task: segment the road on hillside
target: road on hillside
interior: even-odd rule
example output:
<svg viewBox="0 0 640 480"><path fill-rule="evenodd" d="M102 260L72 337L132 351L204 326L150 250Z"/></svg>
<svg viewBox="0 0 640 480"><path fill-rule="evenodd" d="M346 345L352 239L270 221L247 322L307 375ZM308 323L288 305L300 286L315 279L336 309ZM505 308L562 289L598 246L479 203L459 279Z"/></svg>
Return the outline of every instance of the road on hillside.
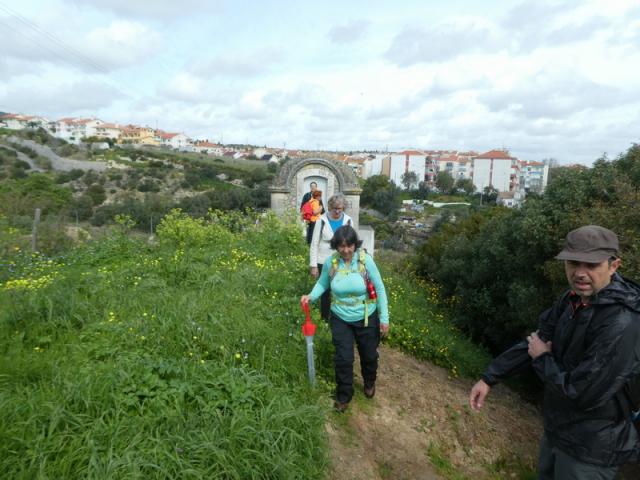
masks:
<svg viewBox="0 0 640 480"><path fill-rule="evenodd" d="M17 143L30 148L40 155L50 160L51 166L53 170L68 171L75 169L92 170L101 172L108 168L107 162L75 160L69 159L58 156L50 147L39 144L34 141L11 136L7 139L11 142ZM19 159L27 161L33 170L42 171L28 156L19 153ZM12 148L6 144L5 147Z"/></svg>

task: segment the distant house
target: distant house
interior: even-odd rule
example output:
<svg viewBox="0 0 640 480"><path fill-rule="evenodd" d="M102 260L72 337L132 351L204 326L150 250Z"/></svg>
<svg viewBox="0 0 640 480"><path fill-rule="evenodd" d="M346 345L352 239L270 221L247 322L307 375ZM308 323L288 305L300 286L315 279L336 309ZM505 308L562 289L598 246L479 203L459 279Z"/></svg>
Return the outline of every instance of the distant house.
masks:
<svg viewBox="0 0 640 480"><path fill-rule="evenodd" d="M119 125L111 123L104 123L95 126L95 136L99 138L111 139L118 140L121 134L122 129Z"/></svg>
<svg viewBox="0 0 640 480"><path fill-rule="evenodd" d="M217 156L221 156L226 155L222 146L218 144L212 143L206 140L194 141L191 148L194 152Z"/></svg>
<svg viewBox="0 0 640 480"><path fill-rule="evenodd" d="M191 139L184 134L180 133L173 133L158 131L157 136L159 137L161 145L177 150L186 150L191 144Z"/></svg>
<svg viewBox="0 0 640 480"><path fill-rule="evenodd" d="M524 202L525 194L523 190L516 190L518 191L504 192L499 192L497 199L497 204L512 208L520 206Z"/></svg>
<svg viewBox="0 0 640 480"><path fill-rule="evenodd" d="M35 128L44 127L48 124L48 120L43 117L9 113L0 116L0 120L6 129L17 130L27 128Z"/></svg>
<svg viewBox="0 0 640 480"><path fill-rule="evenodd" d="M83 119L73 118L64 118L50 123L50 129L55 137L60 138L70 143L79 144L83 138L93 137L108 138L118 138L98 135L99 128L106 123L101 120L94 118L87 118Z"/></svg>
<svg viewBox="0 0 640 480"><path fill-rule="evenodd" d="M128 125L122 128L118 143L127 144L153 146L161 146L161 141L155 130L148 127L141 127L133 125Z"/></svg>

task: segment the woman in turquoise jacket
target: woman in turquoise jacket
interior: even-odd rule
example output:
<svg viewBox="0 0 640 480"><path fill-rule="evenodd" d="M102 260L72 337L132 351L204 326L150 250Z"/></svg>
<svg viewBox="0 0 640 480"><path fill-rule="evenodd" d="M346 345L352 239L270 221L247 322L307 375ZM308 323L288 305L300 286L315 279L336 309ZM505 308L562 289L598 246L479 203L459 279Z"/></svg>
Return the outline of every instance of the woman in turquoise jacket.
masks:
<svg viewBox="0 0 640 480"><path fill-rule="evenodd" d="M316 302L327 288L331 288L331 315L330 322L333 343L335 347L336 409L341 412L345 411L353 395L353 365L354 359L353 346L355 341L359 352L365 397L372 398L375 394L375 385L378 363L378 347L381 337L388 333L389 325L388 304L385 288L379 271L373 259L364 249L360 249L362 243L353 227L347 225L337 229L331 241L331 247L337 252L327 258L323 266L321 275L310 293L301 297L301 303Z"/></svg>

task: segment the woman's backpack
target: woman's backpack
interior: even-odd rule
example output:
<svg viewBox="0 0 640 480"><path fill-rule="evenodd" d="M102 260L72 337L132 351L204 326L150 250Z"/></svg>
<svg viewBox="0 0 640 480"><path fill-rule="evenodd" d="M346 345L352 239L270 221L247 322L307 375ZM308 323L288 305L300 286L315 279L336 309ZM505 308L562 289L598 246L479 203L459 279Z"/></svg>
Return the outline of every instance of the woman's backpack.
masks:
<svg viewBox="0 0 640 480"><path fill-rule="evenodd" d="M307 201L306 203L302 205L301 209L302 215L304 221L311 221L311 220L313 216L313 206L311 201Z"/></svg>

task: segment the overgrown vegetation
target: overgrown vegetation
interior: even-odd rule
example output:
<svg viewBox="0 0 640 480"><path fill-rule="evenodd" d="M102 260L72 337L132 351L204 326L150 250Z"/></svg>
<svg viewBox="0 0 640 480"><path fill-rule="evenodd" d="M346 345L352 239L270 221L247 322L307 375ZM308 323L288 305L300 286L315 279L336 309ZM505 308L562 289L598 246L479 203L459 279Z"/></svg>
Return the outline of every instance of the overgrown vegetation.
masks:
<svg viewBox="0 0 640 480"><path fill-rule="evenodd" d="M173 478L189 476L196 478L324 478L327 458L324 424L333 383L332 347L328 327L313 313L319 326L315 341L319 389L308 389L305 346L299 327L303 316L297 300L312 286L306 268L307 251L298 224L281 222L272 215L212 212L198 220L174 210L157 228L158 243L147 244L126 233L134 224L130 217L118 216L118 228L102 241L86 244L55 258L28 254L20 246L20 234L0 216L1 237L0 301L4 307L0 312L0 380L0 469L9 478ZM477 372L475 365L484 363L484 355L445 324L435 305L437 291L380 262L389 293L393 330L389 342L450 369L453 375ZM479 359L468 360L475 351Z"/></svg>
<svg viewBox="0 0 640 480"><path fill-rule="evenodd" d="M592 169L559 168L544 195L530 198L521 209L513 210L495 208L480 210L454 224L447 224L421 247L413 260L418 274L439 284L445 297L449 298L452 318L462 329L497 352L535 328L538 316L566 286L561 262L554 260L568 231L584 224L598 224L611 229L619 234L624 255L622 273L632 278L640 278L640 215L638 190L640 186L640 147L635 145L614 161L598 160Z"/></svg>
<svg viewBox="0 0 640 480"><path fill-rule="evenodd" d="M30 230L35 208L41 208L43 216L43 226L60 227L57 237L60 241L46 244L45 254L53 254L65 248L68 243L64 238L65 223L87 221L96 227L111 223L116 215L129 215L135 220L137 229L152 233L164 215L176 206L194 217L204 217L209 209L234 210L263 209L269 206L270 198L268 186L273 174L263 163L257 162L249 168L246 164L232 165L201 155L180 153L154 149L135 149L131 147L112 149L95 156L97 160L109 160L127 167L102 171L74 169L64 172L32 174L28 163L18 158L18 151L34 159L39 166L44 159L31 148L15 142L5 142L7 146L0 146L0 178L7 180L0 188L0 214L5 214L11 226L17 228L26 235ZM61 154L77 156L81 150L93 158L93 152L83 149L51 136L41 129L3 132L3 138L11 135L38 143ZM60 152L68 146L68 152Z"/></svg>

